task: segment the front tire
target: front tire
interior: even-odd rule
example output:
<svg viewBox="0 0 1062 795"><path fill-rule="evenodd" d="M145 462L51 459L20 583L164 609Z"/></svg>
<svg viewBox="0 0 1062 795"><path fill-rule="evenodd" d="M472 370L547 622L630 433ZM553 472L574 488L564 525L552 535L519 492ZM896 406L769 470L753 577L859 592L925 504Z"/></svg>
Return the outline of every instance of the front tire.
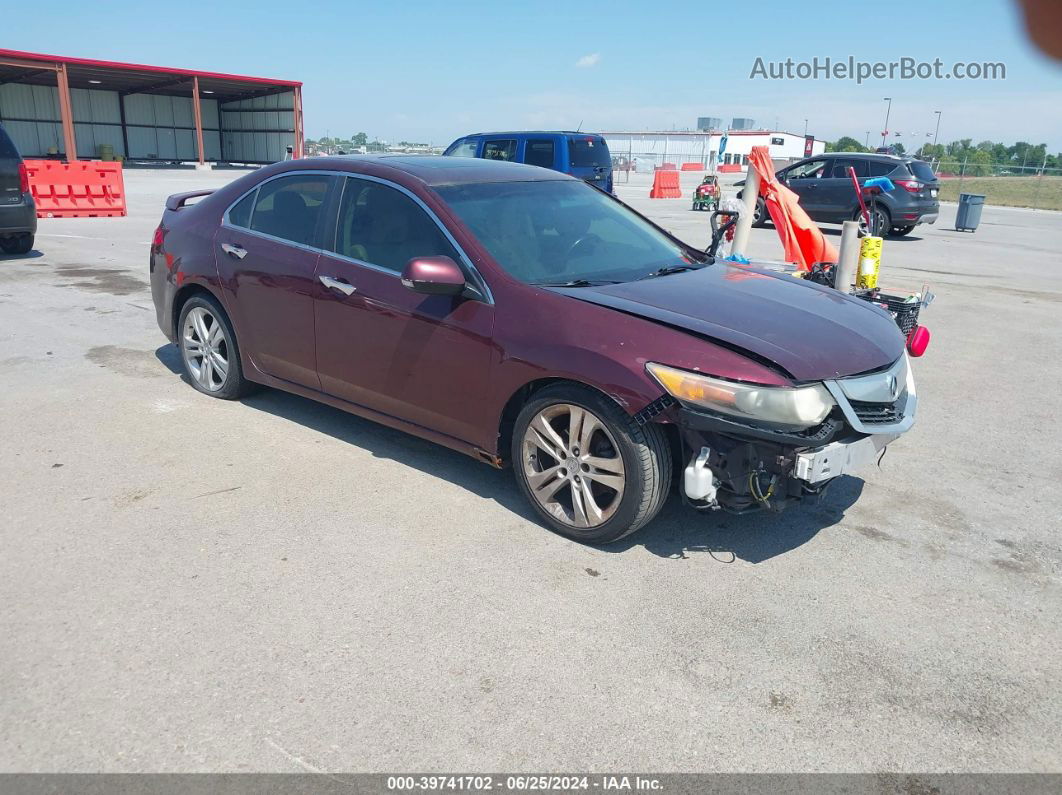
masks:
<svg viewBox="0 0 1062 795"><path fill-rule="evenodd" d="M671 451L662 428L654 424L639 425L610 399L587 387L575 384L558 384L539 391L522 409L515 424L511 453L513 466L519 486L541 520L557 533L581 542L599 544L613 542L643 527L656 516L668 497L672 468Z"/></svg>
<svg viewBox="0 0 1062 795"><path fill-rule="evenodd" d="M231 400L238 399L252 390L254 386L244 378L235 334L225 311L213 296L198 294L188 299L181 308L177 329L182 366L191 384L199 391L212 397Z"/></svg>

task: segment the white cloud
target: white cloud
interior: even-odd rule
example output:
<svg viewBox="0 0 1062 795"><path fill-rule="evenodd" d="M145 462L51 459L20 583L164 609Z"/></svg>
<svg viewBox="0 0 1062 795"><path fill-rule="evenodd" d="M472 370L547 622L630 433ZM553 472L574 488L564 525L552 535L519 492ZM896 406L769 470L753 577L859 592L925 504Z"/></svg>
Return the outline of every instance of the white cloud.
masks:
<svg viewBox="0 0 1062 795"><path fill-rule="evenodd" d="M585 55L578 59L575 64L576 67L585 68L590 68L596 66L600 61L601 57L600 53L594 53Z"/></svg>

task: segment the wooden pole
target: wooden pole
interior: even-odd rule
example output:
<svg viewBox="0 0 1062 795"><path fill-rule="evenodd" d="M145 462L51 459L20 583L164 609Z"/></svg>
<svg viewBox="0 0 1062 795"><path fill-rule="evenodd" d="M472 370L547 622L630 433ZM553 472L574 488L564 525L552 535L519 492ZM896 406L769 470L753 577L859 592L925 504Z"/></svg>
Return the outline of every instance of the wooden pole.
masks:
<svg viewBox="0 0 1062 795"><path fill-rule="evenodd" d="M198 151L198 161L200 165L205 165L205 156L201 106L199 84L198 76L193 76L193 108L196 133L196 139Z"/></svg>
<svg viewBox="0 0 1062 795"><path fill-rule="evenodd" d="M73 123L71 98L66 67L65 63L58 63L56 68L58 95L66 158L70 164L78 160L75 133Z"/></svg>

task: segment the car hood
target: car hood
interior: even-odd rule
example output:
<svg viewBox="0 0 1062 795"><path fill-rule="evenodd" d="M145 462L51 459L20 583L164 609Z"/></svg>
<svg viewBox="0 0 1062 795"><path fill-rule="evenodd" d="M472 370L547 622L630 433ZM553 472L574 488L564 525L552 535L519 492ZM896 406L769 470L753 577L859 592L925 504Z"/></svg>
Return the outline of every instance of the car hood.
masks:
<svg viewBox="0 0 1062 795"><path fill-rule="evenodd" d="M769 361L799 381L816 381L861 373L889 366L904 352L904 339L890 314L860 299L788 275L719 261L702 269L620 284L575 288L549 288L554 292L675 327L712 339L730 347L737 347Z"/></svg>

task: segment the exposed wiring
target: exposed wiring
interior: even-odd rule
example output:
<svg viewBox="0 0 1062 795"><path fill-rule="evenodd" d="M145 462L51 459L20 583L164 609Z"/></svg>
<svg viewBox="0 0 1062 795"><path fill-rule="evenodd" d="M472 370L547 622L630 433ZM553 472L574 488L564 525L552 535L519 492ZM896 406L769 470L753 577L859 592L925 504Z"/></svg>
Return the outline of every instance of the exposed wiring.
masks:
<svg viewBox="0 0 1062 795"><path fill-rule="evenodd" d="M769 507L769 499L773 494L775 482L773 477L766 494L763 494L759 482L759 472L754 471L749 474L749 490L755 500Z"/></svg>

